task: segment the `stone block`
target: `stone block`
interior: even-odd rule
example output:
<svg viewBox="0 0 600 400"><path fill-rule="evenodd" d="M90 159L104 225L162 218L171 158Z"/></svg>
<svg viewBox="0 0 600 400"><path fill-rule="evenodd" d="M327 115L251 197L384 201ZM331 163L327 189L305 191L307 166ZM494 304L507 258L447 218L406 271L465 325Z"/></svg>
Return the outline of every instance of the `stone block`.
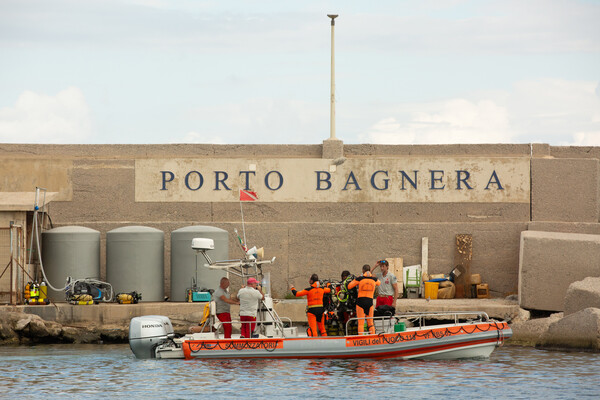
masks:
<svg viewBox="0 0 600 400"><path fill-rule="evenodd" d="M600 235L594 235L548 232L525 231L521 233L519 268L519 303L522 308L539 310L558 311L564 311L564 300L570 284L590 276L600 276Z"/></svg>
<svg viewBox="0 0 600 400"><path fill-rule="evenodd" d="M548 329L541 337L541 345L545 347L561 347L598 350L600 349L600 309L596 308L587 308L563 318L551 324Z"/></svg>
<svg viewBox="0 0 600 400"><path fill-rule="evenodd" d="M585 222L598 222L600 197L599 182L599 159L571 159L533 158L531 166L531 180L532 184L531 195L532 221L562 221Z"/></svg>
<svg viewBox="0 0 600 400"><path fill-rule="evenodd" d="M574 282L569 287L565 299L565 315L569 315L590 307L600 309L600 277L588 277L581 281Z"/></svg>
<svg viewBox="0 0 600 400"><path fill-rule="evenodd" d="M323 149L322 158L331 159L337 159L343 157L344 153L344 148L343 141L338 139L328 139L323 141Z"/></svg>
<svg viewBox="0 0 600 400"><path fill-rule="evenodd" d="M557 313L545 318L538 318L518 321L511 324L511 328L513 331L513 335L509 342L510 344L514 344L526 346L537 346L541 345L542 339L541 339L546 333L551 325L557 322L563 317L563 313Z"/></svg>

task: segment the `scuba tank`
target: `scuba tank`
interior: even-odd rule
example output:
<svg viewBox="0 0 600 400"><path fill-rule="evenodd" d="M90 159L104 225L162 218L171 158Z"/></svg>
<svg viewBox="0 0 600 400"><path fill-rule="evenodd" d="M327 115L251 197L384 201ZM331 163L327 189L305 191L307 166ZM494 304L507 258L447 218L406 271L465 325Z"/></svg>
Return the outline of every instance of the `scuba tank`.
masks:
<svg viewBox="0 0 600 400"><path fill-rule="evenodd" d="M44 281L42 281L39 286L39 296L38 303L44 304L48 304L49 302L49 300L47 294L47 287Z"/></svg>
<svg viewBox="0 0 600 400"><path fill-rule="evenodd" d="M140 299L141 301L142 295L134 291L135 292L127 293L121 293L117 294L116 299L116 301L120 304L137 304Z"/></svg>
<svg viewBox="0 0 600 400"><path fill-rule="evenodd" d="M30 296L29 303L32 304L37 304L39 299L39 288L38 284L34 282L30 287Z"/></svg>
<svg viewBox="0 0 600 400"><path fill-rule="evenodd" d="M25 287L24 292L24 302L26 305L29 301L30 297L30 287L32 283L33 282L28 282Z"/></svg>
<svg viewBox="0 0 600 400"><path fill-rule="evenodd" d="M72 296L69 302L74 305L90 305L94 304L94 300L90 294L78 294Z"/></svg>

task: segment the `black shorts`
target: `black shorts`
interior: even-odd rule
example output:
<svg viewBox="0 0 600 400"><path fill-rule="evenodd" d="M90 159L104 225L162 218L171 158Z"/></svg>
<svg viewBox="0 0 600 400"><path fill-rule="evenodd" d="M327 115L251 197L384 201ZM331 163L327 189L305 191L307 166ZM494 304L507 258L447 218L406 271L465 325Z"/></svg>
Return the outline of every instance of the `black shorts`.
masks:
<svg viewBox="0 0 600 400"><path fill-rule="evenodd" d="M316 318L317 322L321 322L322 317L325 311L324 307L311 307L307 309L307 313L309 313L313 314Z"/></svg>
<svg viewBox="0 0 600 400"><path fill-rule="evenodd" d="M361 307L366 315L368 315L373 305L373 299L368 297L359 297L357 300L357 306Z"/></svg>

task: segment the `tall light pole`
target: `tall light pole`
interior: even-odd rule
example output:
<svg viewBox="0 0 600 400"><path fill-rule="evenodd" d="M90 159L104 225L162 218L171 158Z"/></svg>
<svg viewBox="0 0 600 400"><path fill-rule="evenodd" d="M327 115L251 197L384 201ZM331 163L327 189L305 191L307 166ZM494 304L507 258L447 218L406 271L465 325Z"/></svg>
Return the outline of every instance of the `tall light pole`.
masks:
<svg viewBox="0 0 600 400"><path fill-rule="evenodd" d="M327 15L331 20L331 81L330 116L330 139L335 139L335 68L334 45L334 33L335 19L339 15L329 14Z"/></svg>

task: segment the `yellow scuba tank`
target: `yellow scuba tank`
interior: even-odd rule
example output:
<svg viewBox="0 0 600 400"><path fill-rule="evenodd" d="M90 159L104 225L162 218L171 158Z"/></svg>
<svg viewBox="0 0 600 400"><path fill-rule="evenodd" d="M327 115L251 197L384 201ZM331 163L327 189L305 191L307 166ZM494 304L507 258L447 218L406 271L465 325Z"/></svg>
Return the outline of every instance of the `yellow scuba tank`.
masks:
<svg viewBox="0 0 600 400"><path fill-rule="evenodd" d="M128 293L118 293L116 296L115 300L120 304L137 304L142 298L142 294L135 291Z"/></svg>
<svg viewBox="0 0 600 400"><path fill-rule="evenodd" d="M48 304L49 302L49 300L47 294L47 287L44 281L42 281L39 286L39 294L38 303L43 304Z"/></svg>
<svg viewBox="0 0 600 400"><path fill-rule="evenodd" d="M121 293L117 295L117 302L121 304L133 304L134 300L132 295L128 293Z"/></svg>
<svg viewBox="0 0 600 400"><path fill-rule="evenodd" d="M87 302L92 301L93 303L93 299L91 295L87 294L80 294L76 295L73 295L71 299L71 300L79 302L80 301Z"/></svg>
<svg viewBox="0 0 600 400"><path fill-rule="evenodd" d="M75 305L90 305L95 304L92 295L88 294L74 294L76 295L71 295L69 299L69 303Z"/></svg>

